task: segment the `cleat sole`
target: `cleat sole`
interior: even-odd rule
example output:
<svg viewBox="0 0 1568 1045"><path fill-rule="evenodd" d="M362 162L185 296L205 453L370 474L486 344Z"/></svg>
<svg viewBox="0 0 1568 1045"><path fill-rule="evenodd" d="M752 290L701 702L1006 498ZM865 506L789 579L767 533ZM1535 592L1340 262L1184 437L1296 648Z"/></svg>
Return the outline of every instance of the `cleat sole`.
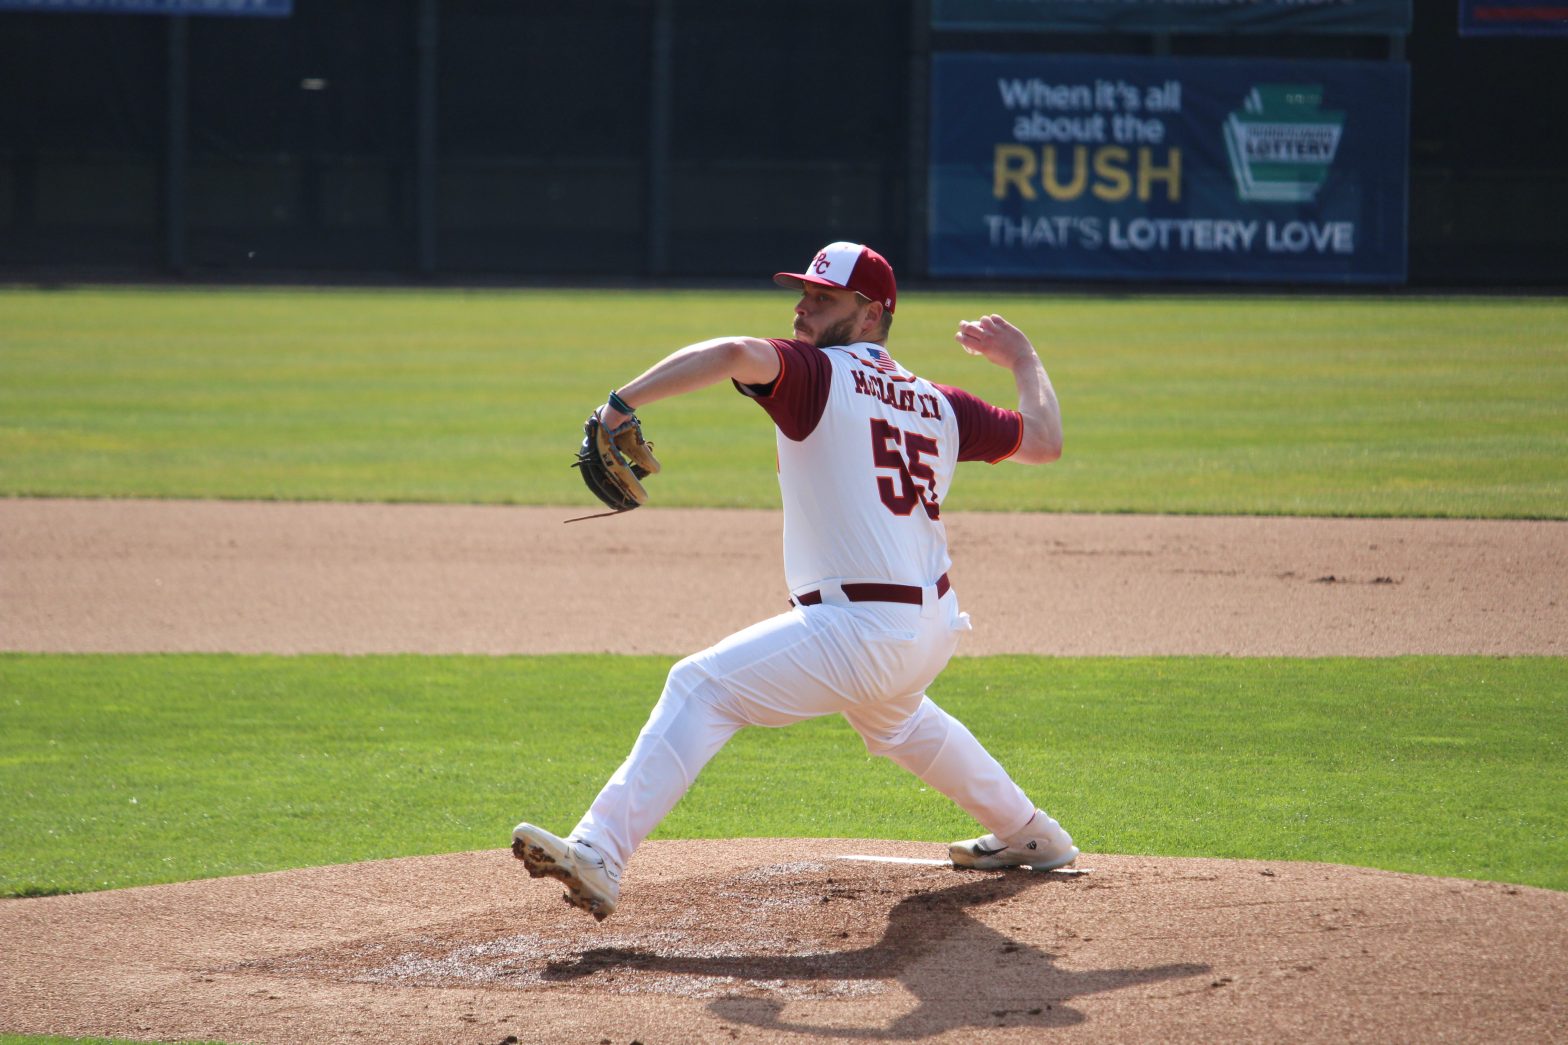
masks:
<svg viewBox="0 0 1568 1045"><path fill-rule="evenodd" d="M604 909L603 901L584 895L581 879L555 862L548 852L541 847L526 843L520 839L513 839L512 851L515 858L522 861L531 878L551 877L562 883L567 889L561 899L570 906L585 911L601 922L607 918L610 912Z"/></svg>

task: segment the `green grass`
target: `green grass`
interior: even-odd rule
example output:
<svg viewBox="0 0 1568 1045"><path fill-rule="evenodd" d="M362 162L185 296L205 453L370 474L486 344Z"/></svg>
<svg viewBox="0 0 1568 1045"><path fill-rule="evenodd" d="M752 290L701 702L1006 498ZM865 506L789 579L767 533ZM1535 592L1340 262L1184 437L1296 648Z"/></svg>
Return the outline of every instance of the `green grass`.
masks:
<svg viewBox="0 0 1568 1045"><path fill-rule="evenodd" d="M639 657L316 657L7 655L0 658L0 895L89 890L407 855L501 847L519 818L568 830L631 745L671 660ZM1068 824L1086 851L1325 861L1568 889L1568 720L1561 714L1568 664L1563 658L1231 659L1054 659L959 658L938 681L932 697L962 718L1035 798ZM654 837L837 836L945 840L974 830L965 815L887 761L870 758L845 724L835 717L783 730L747 730L722 752Z"/></svg>
<svg viewBox="0 0 1568 1045"><path fill-rule="evenodd" d="M36 291L0 289L0 495L201 497L561 504L591 504L569 464L580 420L608 391L676 347L722 333L785 334L791 298L783 292L111 290ZM960 384L1005 405L1014 402L1009 375L959 352L950 337L958 319L1000 309L1034 336L1063 400L1066 457L1049 470L971 467L954 489L955 509L1565 518L1568 514L1568 299L1090 298L909 292L901 304L892 345L900 358L937 381ZM644 411L667 468L654 487L659 505L774 506L772 428L757 408L723 387Z"/></svg>

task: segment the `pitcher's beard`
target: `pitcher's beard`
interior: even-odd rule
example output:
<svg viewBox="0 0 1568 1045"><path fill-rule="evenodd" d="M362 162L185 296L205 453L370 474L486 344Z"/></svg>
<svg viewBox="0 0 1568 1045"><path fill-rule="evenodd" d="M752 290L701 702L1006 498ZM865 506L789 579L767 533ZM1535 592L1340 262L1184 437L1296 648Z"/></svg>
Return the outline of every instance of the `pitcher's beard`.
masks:
<svg viewBox="0 0 1568 1045"><path fill-rule="evenodd" d="M854 337L855 322L853 318L846 318L825 328L821 333L814 338L807 338L818 348L846 345L853 343Z"/></svg>

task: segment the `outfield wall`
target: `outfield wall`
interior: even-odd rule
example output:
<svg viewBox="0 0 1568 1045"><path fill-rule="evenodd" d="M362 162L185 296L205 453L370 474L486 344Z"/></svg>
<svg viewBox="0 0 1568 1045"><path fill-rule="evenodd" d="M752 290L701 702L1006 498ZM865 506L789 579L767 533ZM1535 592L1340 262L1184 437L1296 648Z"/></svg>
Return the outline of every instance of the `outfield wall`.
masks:
<svg viewBox="0 0 1568 1045"><path fill-rule="evenodd" d="M1460 37L1453 3L1416 4L1409 35L1353 31L1116 33L934 26L929 0L767 5L718 0L593 0L548 6L479 0L270 0L271 18L59 12L64 3L0 3L0 276L123 273L251 278L266 273L527 278L713 278L773 269L835 237L879 243L906 274L954 275L933 268L931 128L963 124L962 103L932 93L932 67L944 55L1105 56L1108 62L1254 59L1331 69L1349 61L1409 71L1408 160L1404 198L1378 207L1387 223L1408 217L1406 280L1390 262L1355 270L1343 282L1568 286L1568 141L1545 131L1568 115L1568 70L1550 38ZM1098 278L1094 257L1075 264L967 273L1042 280ZM1119 278L1230 281L1237 270L1190 268L1178 258L1162 269L1123 272ZM1264 235L1279 203L1227 217ZM1110 186L1137 171L1109 157ZM1323 231L1344 218L1314 216L1301 227ZM1072 158L1063 156L1059 180L1072 184ZM1323 107L1346 110L1330 93Z"/></svg>

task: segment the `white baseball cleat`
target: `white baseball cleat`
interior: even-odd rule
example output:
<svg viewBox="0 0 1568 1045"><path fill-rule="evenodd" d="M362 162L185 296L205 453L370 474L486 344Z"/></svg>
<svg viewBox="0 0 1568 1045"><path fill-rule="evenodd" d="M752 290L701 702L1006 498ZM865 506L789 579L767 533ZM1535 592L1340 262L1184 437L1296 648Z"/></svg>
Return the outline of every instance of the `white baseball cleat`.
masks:
<svg viewBox="0 0 1568 1045"><path fill-rule="evenodd" d="M1004 840L993 834L987 834L978 838L955 842L950 845L949 852L952 863L956 868L988 870L1016 867L1027 867L1039 871L1055 870L1071 864L1080 853L1069 834L1053 819L1041 810L1037 810L1033 819L1014 837Z"/></svg>
<svg viewBox="0 0 1568 1045"><path fill-rule="evenodd" d="M512 854L523 862L531 877L553 877L568 888L563 898L566 902L590 913L601 922L617 909L620 874L590 845L574 839L563 839L537 826L524 822L513 830Z"/></svg>

